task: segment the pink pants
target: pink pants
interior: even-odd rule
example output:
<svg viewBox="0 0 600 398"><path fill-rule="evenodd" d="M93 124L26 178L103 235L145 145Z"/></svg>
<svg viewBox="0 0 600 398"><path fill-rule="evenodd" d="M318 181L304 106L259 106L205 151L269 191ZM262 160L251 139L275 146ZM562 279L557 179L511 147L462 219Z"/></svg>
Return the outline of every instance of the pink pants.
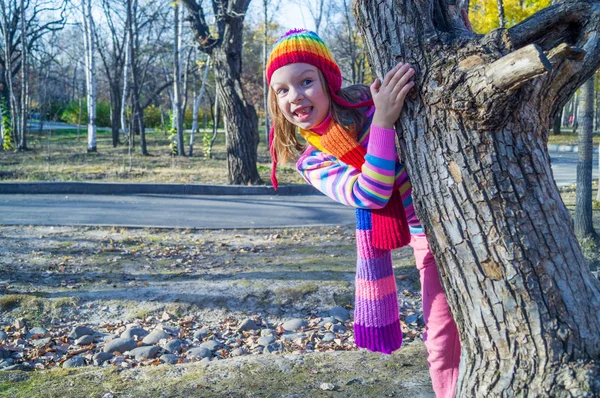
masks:
<svg viewBox="0 0 600 398"><path fill-rule="evenodd" d="M422 293L423 313L425 325L424 340L427 351L427 359L433 388L437 398L453 398L458 376L458 369L460 358L460 341L456 325L453 319L443 290L440 282L435 260L429 249L428 241L424 235L413 235L410 244L413 248L417 268L419 268Z"/></svg>

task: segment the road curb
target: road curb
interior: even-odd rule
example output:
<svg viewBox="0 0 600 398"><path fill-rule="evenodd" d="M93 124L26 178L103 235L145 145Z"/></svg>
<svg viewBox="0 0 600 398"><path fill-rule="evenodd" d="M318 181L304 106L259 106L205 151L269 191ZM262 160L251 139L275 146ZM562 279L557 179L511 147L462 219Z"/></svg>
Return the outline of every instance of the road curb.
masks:
<svg viewBox="0 0 600 398"><path fill-rule="evenodd" d="M85 194L108 195L147 194L192 195L303 195L319 193L312 185L288 185L280 186L278 190L274 190L272 186L213 185L185 184L125 183L80 182L20 182L16 183L0 183L0 194Z"/></svg>
<svg viewBox="0 0 600 398"><path fill-rule="evenodd" d="M578 146L576 145L567 145L549 144L548 146L548 150L550 151L565 152L571 152L578 153ZM598 148L593 148L593 153L598 153Z"/></svg>

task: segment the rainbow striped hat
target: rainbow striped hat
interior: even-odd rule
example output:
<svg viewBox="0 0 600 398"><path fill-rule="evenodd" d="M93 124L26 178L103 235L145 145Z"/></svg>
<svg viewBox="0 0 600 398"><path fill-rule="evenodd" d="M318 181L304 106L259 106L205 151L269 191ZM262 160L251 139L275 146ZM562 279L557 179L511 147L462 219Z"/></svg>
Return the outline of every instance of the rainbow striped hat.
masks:
<svg viewBox="0 0 600 398"><path fill-rule="evenodd" d="M314 32L303 29L292 29L277 40L268 59L266 67L266 72L268 84L270 84L272 74L278 69L286 65L294 63L306 63L315 66L322 72L329 87L332 100L343 106L354 108L359 108L372 105L372 101L364 101L360 103L349 103L337 95L342 85L342 75L339 67L328 48L320 37Z"/></svg>

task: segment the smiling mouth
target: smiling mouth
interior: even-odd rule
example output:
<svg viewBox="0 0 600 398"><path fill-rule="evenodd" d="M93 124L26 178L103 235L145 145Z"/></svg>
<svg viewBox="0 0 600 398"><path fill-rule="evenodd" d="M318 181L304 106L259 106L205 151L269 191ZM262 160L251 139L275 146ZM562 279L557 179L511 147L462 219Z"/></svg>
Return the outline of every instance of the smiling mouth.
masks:
<svg viewBox="0 0 600 398"><path fill-rule="evenodd" d="M305 107L295 111L294 114L297 118L301 118L301 119L306 117L312 112L313 108L312 106L308 107Z"/></svg>

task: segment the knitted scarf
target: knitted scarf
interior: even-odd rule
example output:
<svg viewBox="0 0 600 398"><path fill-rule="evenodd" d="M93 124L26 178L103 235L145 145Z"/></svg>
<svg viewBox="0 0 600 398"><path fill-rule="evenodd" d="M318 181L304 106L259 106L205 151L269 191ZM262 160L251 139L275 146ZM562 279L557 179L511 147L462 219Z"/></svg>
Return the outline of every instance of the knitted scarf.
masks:
<svg viewBox="0 0 600 398"><path fill-rule="evenodd" d="M391 249L404 246L410 242L410 234L400 193L395 185L391 197L384 209L356 209L356 219L357 265L354 321L355 345L371 350L388 354L400 347L402 342L402 332L400 327L396 285L391 258ZM366 149L333 120L323 136L301 129L301 134L313 146L360 170L365 162Z"/></svg>

